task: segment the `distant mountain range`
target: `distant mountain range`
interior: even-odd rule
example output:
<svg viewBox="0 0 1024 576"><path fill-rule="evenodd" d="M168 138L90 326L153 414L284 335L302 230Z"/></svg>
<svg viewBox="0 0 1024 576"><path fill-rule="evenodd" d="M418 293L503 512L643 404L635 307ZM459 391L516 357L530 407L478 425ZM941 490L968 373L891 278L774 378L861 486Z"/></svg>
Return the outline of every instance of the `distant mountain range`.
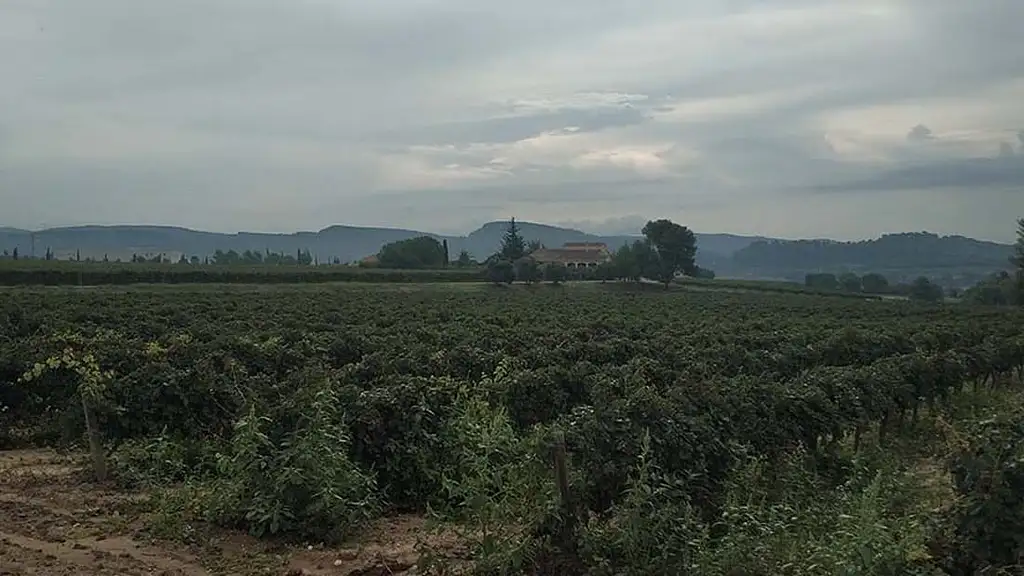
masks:
<svg viewBox="0 0 1024 576"><path fill-rule="evenodd" d="M338 258L344 262L350 262L378 252L384 244L417 236L426 235L447 241L453 257L464 249L480 261L498 250L508 222L489 222L466 236L444 235L405 229L346 226L332 226L316 232L300 232L289 234L275 234L243 232L232 234L205 232L175 227L153 226L92 226L53 228L33 232L11 228L0 228L0 250L12 250L17 247L21 255L30 255L33 250L38 257L50 249L59 259L66 259L80 251L83 257L118 259L127 260L134 254L153 256L161 253L174 258L180 254L206 256L217 250L242 252L246 250L291 253L301 250L307 250L324 262ZM556 247L568 242L605 242L613 249L635 240L640 236L603 236L589 234L579 230L526 222L517 223L523 236L529 241L536 240L549 247ZM700 247L704 255L727 256L761 238L722 234L697 234Z"/></svg>
<svg viewBox="0 0 1024 576"><path fill-rule="evenodd" d="M926 233L894 234L863 242L840 242L825 240L783 240L754 236L697 233L699 265L716 271L719 276L800 280L809 272L884 272L894 281L904 281L923 274L951 286L967 285L996 270L1008 268L1013 246L955 236L942 237ZM323 263L337 258L348 263L378 252L384 244L425 234L448 242L453 259L462 249L481 260L497 250L508 223L503 221L489 222L466 236L448 236L404 229L345 226L332 226L316 232L300 232L289 234L249 233L224 234L161 226L90 226L53 228L37 231L0 227L0 250L41 257L49 248L59 259L68 259L80 251L82 257L130 260L133 254L152 256L162 253L174 260L181 254L204 257L218 250L291 253L307 249ZM640 236L602 236L566 228L521 221L520 228L525 240L536 240L551 248L570 242L604 242L614 249Z"/></svg>

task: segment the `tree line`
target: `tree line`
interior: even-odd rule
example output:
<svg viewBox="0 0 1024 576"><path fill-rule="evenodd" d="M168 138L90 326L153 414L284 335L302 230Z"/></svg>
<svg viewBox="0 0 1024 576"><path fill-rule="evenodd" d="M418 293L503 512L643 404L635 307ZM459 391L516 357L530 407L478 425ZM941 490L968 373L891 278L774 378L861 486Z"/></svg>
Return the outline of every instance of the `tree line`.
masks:
<svg viewBox="0 0 1024 576"><path fill-rule="evenodd" d="M931 302L941 301L945 296L942 287L925 277L919 277L909 284L890 284L886 277L877 273L870 273L860 276L854 273L847 272L839 275L828 273L817 273L807 274L805 278L805 286L818 290L868 294L873 295L895 295L906 296L912 300L917 300Z"/></svg>
<svg viewBox="0 0 1024 576"><path fill-rule="evenodd" d="M210 256L200 257L196 255L189 256L184 253L180 253L176 261L164 253L154 254L132 254L128 262L134 264L161 264L214 265L218 266L241 265L297 265L342 264L339 258L335 257L329 261L321 262L308 250L298 249L295 254L280 252L249 250L242 251L230 250L225 251L218 249ZM43 258L26 257L20 254L17 247L10 251L4 249L0 254L0 260L17 261L28 260L58 261L54 252L48 247ZM106 253L101 258L87 257L83 258L80 250L76 250L75 254L67 258L68 261L91 263L122 263L120 258L111 259Z"/></svg>

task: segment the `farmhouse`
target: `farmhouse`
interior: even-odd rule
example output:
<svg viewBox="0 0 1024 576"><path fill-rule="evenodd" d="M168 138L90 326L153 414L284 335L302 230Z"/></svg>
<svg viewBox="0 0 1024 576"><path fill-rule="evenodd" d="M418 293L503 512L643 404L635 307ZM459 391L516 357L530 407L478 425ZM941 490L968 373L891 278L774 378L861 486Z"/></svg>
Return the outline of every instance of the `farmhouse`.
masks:
<svg viewBox="0 0 1024 576"><path fill-rule="evenodd" d="M611 260L611 253L605 243L567 242L560 248L550 249L542 248L535 251L529 255L540 264L562 263L570 270L594 268Z"/></svg>

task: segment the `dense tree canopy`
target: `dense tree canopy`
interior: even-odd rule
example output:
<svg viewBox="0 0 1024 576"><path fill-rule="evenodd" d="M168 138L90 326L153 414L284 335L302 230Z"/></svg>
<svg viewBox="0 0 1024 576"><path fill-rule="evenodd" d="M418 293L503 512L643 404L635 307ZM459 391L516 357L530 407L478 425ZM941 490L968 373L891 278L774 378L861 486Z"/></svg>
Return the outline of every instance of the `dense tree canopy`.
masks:
<svg viewBox="0 0 1024 576"><path fill-rule="evenodd" d="M642 230L643 235L654 249L657 256L655 264L653 268L656 273L654 277L667 285L675 278L676 274L681 272L690 276L695 275L696 270L695 259L697 250L695 235L686 227L665 219L649 221Z"/></svg>
<svg viewBox="0 0 1024 576"><path fill-rule="evenodd" d="M539 264L534 258L525 257L515 262L515 276L517 280L527 283L533 283L539 281L542 277L542 272Z"/></svg>
<svg viewBox="0 0 1024 576"><path fill-rule="evenodd" d="M856 274L849 272L841 274L838 281L843 289L850 292L860 292L863 288L862 279Z"/></svg>
<svg viewBox="0 0 1024 576"><path fill-rule="evenodd" d="M512 284L515 279L515 271L514 264L509 260L494 258L488 262L487 269L487 279L495 284Z"/></svg>
<svg viewBox="0 0 1024 576"><path fill-rule="evenodd" d="M409 269L442 268L446 263L446 255L444 245L434 238L427 236L421 236L414 238L393 242L384 246L378 254L379 265L384 268L397 269Z"/></svg>
<svg viewBox="0 0 1024 576"><path fill-rule="evenodd" d="M657 254L647 240L638 240L630 244L626 244L614 253L611 264L611 273L613 277L638 282L644 277L655 275Z"/></svg>
<svg viewBox="0 0 1024 576"><path fill-rule="evenodd" d="M835 290L840 287L840 283L838 279L834 274L828 273L816 273L812 274L807 274L805 278L805 285L810 288L825 290Z"/></svg>
<svg viewBox="0 0 1024 576"><path fill-rule="evenodd" d="M909 293L910 299L928 302L937 302L943 300L943 291L941 287L933 283L927 277L918 277L911 285Z"/></svg>
<svg viewBox="0 0 1024 576"><path fill-rule="evenodd" d="M964 291L962 297L964 301L976 304L993 305L1005 305L1018 302L1017 293L1017 280L1005 271L993 275Z"/></svg>
<svg viewBox="0 0 1024 576"><path fill-rule="evenodd" d="M879 294L887 292L889 289L889 283L886 277L877 273L868 273L861 278L862 288L864 292L874 294Z"/></svg>

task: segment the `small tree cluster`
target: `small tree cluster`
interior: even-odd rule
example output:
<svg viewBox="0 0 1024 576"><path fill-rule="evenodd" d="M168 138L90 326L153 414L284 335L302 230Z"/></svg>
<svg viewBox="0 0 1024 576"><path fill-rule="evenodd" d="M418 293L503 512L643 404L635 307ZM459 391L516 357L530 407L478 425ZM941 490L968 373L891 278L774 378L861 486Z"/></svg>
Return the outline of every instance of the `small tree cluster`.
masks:
<svg viewBox="0 0 1024 576"><path fill-rule="evenodd" d="M944 293L942 287L932 282L927 278L922 276L914 280L910 287L908 295L911 300L926 302L940 302L944 297Z"/></svg>
<svg viewBox="0 0 1024 576"><path fill-rule="evenodd" d="M822 290L841 290L849 292L861 292L869 294L884 294L891 291L888 280L880 274L871 273L860 276L849 271L838 276L831 273L813 273L805 275L805 287Z"/></svg>
<svg viewBox="0 0 1024 576"><path fill-rule="evenodd" d="M443 268L447 266L448 253L446 240L443 244L433 237L425 236L418 237L394 242L385 245L378 254L379 265L383 268L398 269L410 269Z"/></svg>
<svg viewBox="0 0 1024 576"><path fill-rule="evenodd" d="M524 239L514 218L511 218L503 236L498 252L488 259L487 268L487 276L490 281L496 284L511 284L517 280L527 283L536 283L544 277L544 272L537 261L528 255L541 247L539 241L528 242ZM464 251L460 256L460 266L469 265L469 255Z"/></svg>
<svg viewBox="0 0 1024 576"><path fill-rule="evenodd" d="M686 227L664 219L648 222L643 229L644 239L623 246L614 253L610 263L599 267L597 276L603 279L618 279L639 282L645 278L656 280L667 286L681 273L688 276L701 276L701 269L695 265L696 247L695 235ZM707 276L709 271L705 271L703 275Z"/></svg>
<svg viewBox="0 0 1024 576"><path fill-rule="evenodd" d="M1019 303L1017 279L1005 271L1001 271L983 280L963 292L962 299L968 303L987 305L1007 305L1015 303Z"/></svg>
<svg viewBox="0 0 1024 576"><path fill-rule="evenodd" d="M261 264L274 265L309 265L314 262L314 258L309 251L300 249L294 254L278 253L267 250L263 252L248 250L240 253L234 250L225 251L217 249L208 263L215 265L257 265ZM200 263L198 257L194 257L189 261L196 264Z"/></svg>
<svg viewBox="0 0 1024 576"><path fill-rule="evenodd" d="M625 245L615 252L610 262L603 264L596 269L595 276L602 280L621 279L639 282L644 278L654 279L668 286L680 273L691 276L704 275L713 277L713 272L700 270L695 264L696 242L694 233L686 227L664 219L647 222L642 231L644 238ZM488 279L496 284L511 283L516 280L532 283L543 279L556 284L565 280L569 275L565 265L552 263L542 267L529 255L544 246L538 241L525 241L514 218L509 222L498 252L488 260Z"/></svg>

